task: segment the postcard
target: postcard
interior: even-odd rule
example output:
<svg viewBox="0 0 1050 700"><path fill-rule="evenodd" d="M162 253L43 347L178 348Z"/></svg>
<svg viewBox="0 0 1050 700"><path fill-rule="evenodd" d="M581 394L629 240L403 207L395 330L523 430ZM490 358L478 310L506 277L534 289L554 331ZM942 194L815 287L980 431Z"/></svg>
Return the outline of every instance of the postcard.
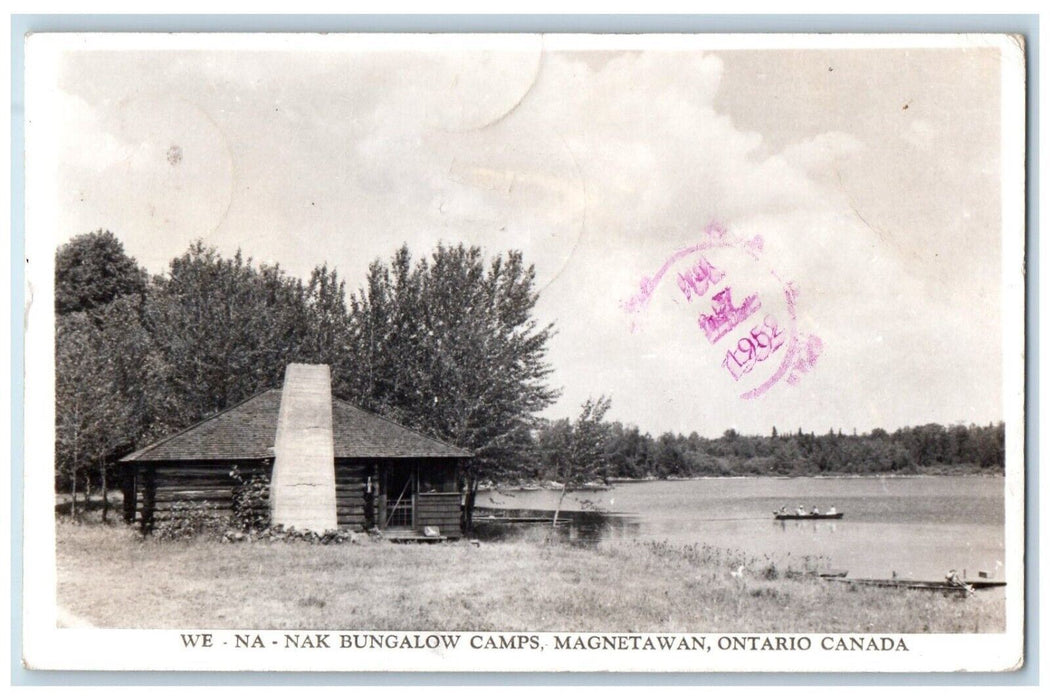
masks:
<svg viewBox="0 0 1050 700"><path fill-rule="evenodd" d="M294 671L1013 671L1024 665L1025 45L1011 35L34 34L26 42L26 192L24 661L28 669Z"/></svg>

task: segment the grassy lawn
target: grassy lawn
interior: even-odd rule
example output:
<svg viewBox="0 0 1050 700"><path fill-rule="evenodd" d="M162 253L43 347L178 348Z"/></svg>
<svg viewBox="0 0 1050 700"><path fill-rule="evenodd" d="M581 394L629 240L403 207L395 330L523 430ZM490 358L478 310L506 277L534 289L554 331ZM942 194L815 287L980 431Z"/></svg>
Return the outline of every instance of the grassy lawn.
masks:
<svg viewBox="0 0 1050 700"><path fill-rule="evenodd" d="M395 545L383 542L323 546L294 542L224 544L204 539L168 543L142 537L124 526L75 525L61 519L57 527L58 603L64 610L97 626L106 628L587 631L648 632L994 632L1006 629L1003 593L990 590L963 600L927 592L857 588L812 578L767 577L768 559L734 551L637 543L612 543L589 549L532 541L471 544Z"/></svg>

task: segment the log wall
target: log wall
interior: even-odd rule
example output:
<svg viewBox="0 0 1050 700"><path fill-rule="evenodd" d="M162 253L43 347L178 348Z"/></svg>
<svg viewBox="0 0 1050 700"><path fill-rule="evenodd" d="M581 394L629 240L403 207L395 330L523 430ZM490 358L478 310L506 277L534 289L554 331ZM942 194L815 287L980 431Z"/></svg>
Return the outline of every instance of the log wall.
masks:
<svg viewBox="0 0 1050 700"><path fill-rule="evenodd" d="M127 505L126 517L136 517L146 531L151 529L155 521L169 518L176 504L207 504L219 515L232 515L236 489L240 484L230 474L235 466L244 482L258 475L269 481L272 467L267 460L236 463L159 463L155 465L133 465L125 472L124 487L133 498L124 498ZM335 465L337 524L340 529L364 530L375 525L382 514L382 502L387 495L380 491L380 477L385 466L384 460L337 459ZM421 532L425 526L437 526L444 536L461 537L461 494L455 491L456 464L439 464L420 460L412 466L426 474L424 480L440 489L415 494L415 529ZM260 509L268 508L268 504L259 504Z"/></svg>
<svg viewBox="0 0 1050 700"><path fill-rule="evenodd" d="M450 537L458 537L462 536L461 525L461 496L458 492L444 493L421 493L416 496L416 519L417 529L421 531L425 526L435 526L439 528L442 535Z"/></svg>
<svg viewBox="0 0 1050 700"><path fill-rule="evenodd" d="M337 523L340 529L352 529L360 531L371 525L375 515L367 512L366 487L369 477L373 475L374 467L366 464L336 460L335 469ZM373 482L373 489L377 488Z"/></svg>
<svg viewBox="0 0 1050 700"><path fill-rule="evenodd" d="M232 516L235 490L242 484L230 475L235 466L244 482L258 475L268 481L270 477L270 465L264 461L232 464L228 463L220 464L203 463L185 464L160 463L154 466L139 467L133 476L124 483L134 483L138 518L144 529L151 529L155 522L170 517L172 510L179 504L208 505L218 516ZM269 505L264 502L256 506L260 509L267 509Z"/></svg>

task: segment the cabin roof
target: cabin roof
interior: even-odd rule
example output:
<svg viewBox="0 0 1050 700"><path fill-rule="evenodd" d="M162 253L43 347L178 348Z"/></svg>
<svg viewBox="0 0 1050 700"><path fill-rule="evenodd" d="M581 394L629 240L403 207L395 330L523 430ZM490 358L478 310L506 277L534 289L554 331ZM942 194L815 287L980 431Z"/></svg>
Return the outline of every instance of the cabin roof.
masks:
<svg viewBox="0 0 1050 700"><path fill-rule="evenodd" d="M256 395L179 432L153 443L121 459L125 463L183 461L244 460L272 458L281 396L281 389L271 389ZM470 452L429 437L344 401L332 398L333 438L336 458L463 458L473 456Z"/></svg>

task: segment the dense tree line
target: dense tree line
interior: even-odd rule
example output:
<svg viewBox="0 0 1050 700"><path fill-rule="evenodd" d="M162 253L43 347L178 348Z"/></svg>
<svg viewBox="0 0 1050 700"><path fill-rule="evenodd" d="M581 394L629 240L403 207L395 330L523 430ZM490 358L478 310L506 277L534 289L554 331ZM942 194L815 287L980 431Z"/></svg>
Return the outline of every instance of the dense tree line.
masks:
<svg viewBox="0 0 1050 700"><path fill-rule="evenodd" d="M604 397L586 402L576 420L546 421L536 417L557 398L544 355L554 330L532 317L537 298L534 271L515 250L487 258L478 247L440 245L428 256L415 259L404 246L387 261L375 260L359 290L350 293L334 269L318 265L305 281L287 274L277 265L257 265L239 253L228 259L199 241L170 263L165 274L149 277L108 230L76 236L56 252L56 487L70 492L75 512L78 491L97 486L105 493L117 458L271 387L279 387L288 362L326 363L333 368L333 393L403 424L475 452L469 484L551 480L569 487L612 478L681 477L700 475L910 472L970 464L974 470L1002 470L1004 426L927 426L857 436L838 433L741 436L730 430L715 440L667 433L654 438L635 427L603 420L611 402Z"/></svg>
<svg viewBox="0 0 1050 700"><path fill-rule="evenodd" d="M667 432L655 438L635 427L616 422L601 424L601 467L588 472L592 481L607 481L611 479L684 478L699 476L893 474L1003 472L1005 429L1004 423L976 426L930 424L899 429L892 433L878 428L866 434L843 434L841 430L818 435L809 432L780 433L774 428L769 436L746 436L729 429L719 438L704 438L694 432L687 436ZM519 477L526 481L563 481L561 464L570 452L565 445L575 426L571 421L547 421L535 433L533 444L538 457Z"/></svg>

